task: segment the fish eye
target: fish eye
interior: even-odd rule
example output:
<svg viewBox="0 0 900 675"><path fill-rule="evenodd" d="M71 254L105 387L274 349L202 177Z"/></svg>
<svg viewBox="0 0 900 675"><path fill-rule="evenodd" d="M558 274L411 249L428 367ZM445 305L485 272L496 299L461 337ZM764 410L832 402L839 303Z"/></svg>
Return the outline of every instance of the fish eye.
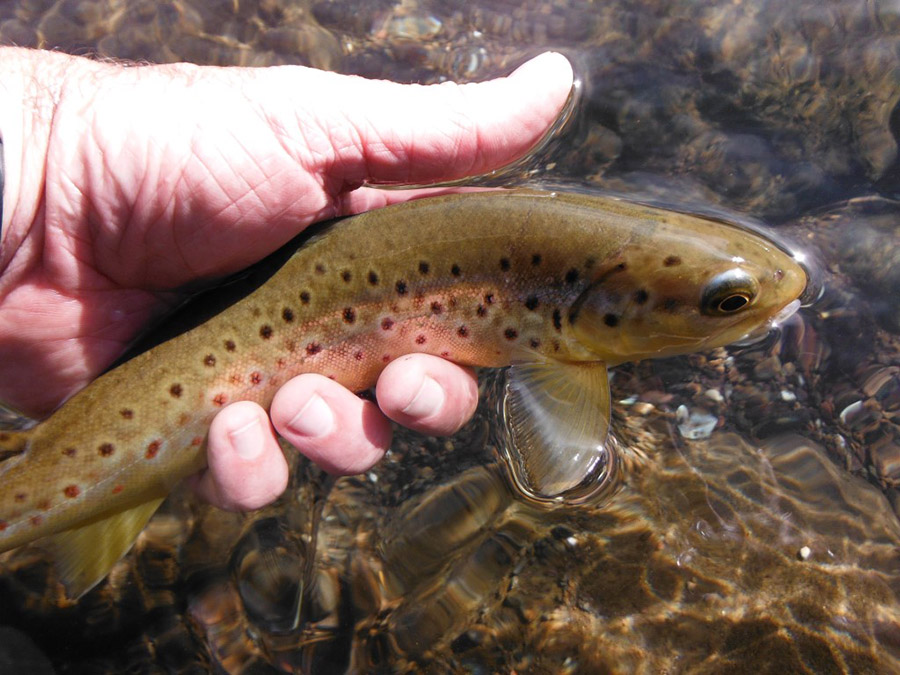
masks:
<svg viewBox="0 0 900 675"><path fill-rule="evenodd" d="M701 302L701 310L705 315L720 316L734 314L741 311L752 303L757 295L758 285L754 277L744 270L739 268L735 268L714 276L706 286L703 292Z"/></svg>

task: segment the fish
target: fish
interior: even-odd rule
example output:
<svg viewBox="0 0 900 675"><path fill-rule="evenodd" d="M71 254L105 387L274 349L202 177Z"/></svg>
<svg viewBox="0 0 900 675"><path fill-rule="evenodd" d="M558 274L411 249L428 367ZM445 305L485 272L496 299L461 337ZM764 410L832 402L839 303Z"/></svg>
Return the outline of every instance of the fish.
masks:
<svg viewBox="0 0 900 675"><path fill-rule="evenodd" d="M687 353L725 345L761 328L797 305L807 276L791 255L764 236L726 222L603 196L520 189L424 198L316 226L256 268L241 299L210 312L210 317L107 371L32 428L0 431L0 450L17 454L0 465L0 552L38 541L51 551L68 596L77 598L99 582L126 552L175 483L205 467L207 429L216 412L231 402L248 399L268 408L278 387L299 373L318 372L357 392L372 386L387 363L407 353L430 353L464 365L508 369L507 413L526 481L536 494L558 498L579 483L606 445L610 414L608 367L629 361Z"/></svg>

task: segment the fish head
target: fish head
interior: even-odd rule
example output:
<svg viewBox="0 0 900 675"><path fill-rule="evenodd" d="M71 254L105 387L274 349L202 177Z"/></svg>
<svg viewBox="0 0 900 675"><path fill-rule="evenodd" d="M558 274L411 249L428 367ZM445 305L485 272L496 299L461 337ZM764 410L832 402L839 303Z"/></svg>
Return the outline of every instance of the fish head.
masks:
<svg viewBox="0 0 900 675"><path fill-rule="evenodd" d="M579 343L611 364L648 358L689 353L729 344L768 329L791 314L800 306L799 298L807 285L807 273L790 254L758 233L716 221L693 219L670 227L659 227L641 244L624 248L610 264L603 267L570 309L569 320L575 337Z"/></svg>

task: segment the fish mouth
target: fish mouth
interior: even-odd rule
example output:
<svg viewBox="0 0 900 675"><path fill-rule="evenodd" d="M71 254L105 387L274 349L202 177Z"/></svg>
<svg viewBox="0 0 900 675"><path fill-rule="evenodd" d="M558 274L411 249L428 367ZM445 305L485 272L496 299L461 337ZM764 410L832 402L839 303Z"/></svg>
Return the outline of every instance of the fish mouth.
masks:
<svg viewBox="0 0 900 675"><path fill-rule="evenodd" d="M741 347L755 344L765 339L773 330L777 329L798 311L803 305L802 300L798 298L790 302L780 310L767 321L738 339L732 343L732 345Z"/></svg>

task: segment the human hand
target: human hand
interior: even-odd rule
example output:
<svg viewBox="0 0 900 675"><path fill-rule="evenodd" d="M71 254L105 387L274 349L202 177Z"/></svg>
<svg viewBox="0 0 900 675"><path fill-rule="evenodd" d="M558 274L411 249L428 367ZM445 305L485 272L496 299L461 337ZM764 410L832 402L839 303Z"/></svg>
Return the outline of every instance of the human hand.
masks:
<svg viewBox="0 0 900 675"><path fill-rule="evenodd" d="M572 85L572 69L561 55L542 55L506 78L480 84L419 86L367 80L298 67L256 69L199 67L186 64L124 67L54 53L0 48L0 131L3 135L6 172L0 266L0 398L30 414L43 416L98 375L118 356L148 322L178 302L184 285L219 278L253 264L314 222L403 201L422 192L377 190L360 186L365 182L424 183L449 180L492 170L522 155L542 136L561 109ZM331 473L365 471L381 457L391 441L388 417L425 433L451 434L471 416L477 399L476 381L470 370L428 355L409 355L388 365L376 386L377 407L320 375L303 375L287 383L276 395L269 414L254 403L238 402L222 410L209 429L208 470L194 480L199 493L222 508L254 509L278 497L287 482L287 468L273 429Z"/></svg>

